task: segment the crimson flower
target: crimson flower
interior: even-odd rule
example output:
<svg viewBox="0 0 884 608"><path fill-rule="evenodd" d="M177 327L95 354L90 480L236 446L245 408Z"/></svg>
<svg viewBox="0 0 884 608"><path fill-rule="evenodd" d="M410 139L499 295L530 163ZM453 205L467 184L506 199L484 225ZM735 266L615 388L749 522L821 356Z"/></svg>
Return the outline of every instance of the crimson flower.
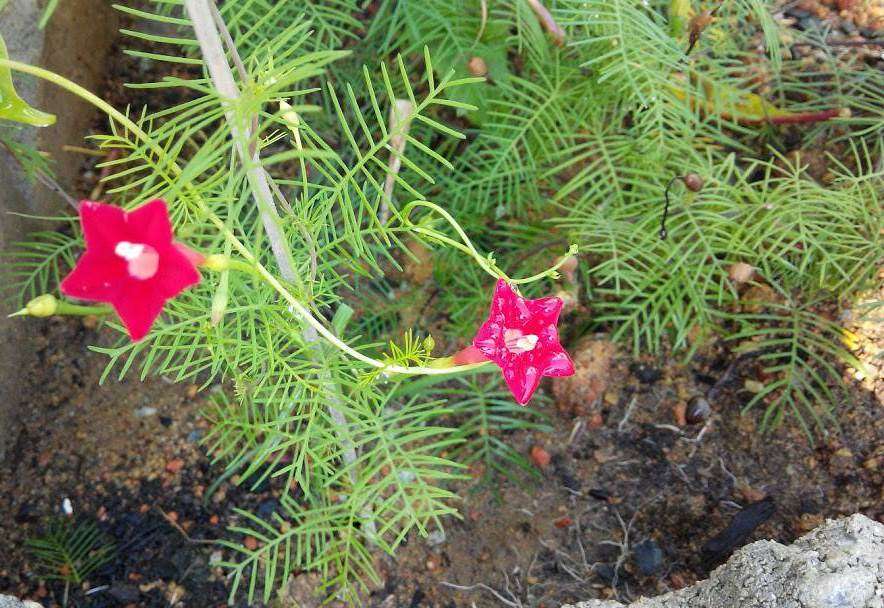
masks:
<svg viewBox="0 0 884 608"><path fill-rule="evenodd" d="M532 396L544 376L569 376L574 374L573 362L560 343L556 326L563 302L560 298L552 297L530 300L523 298L507 283L502 279L497 282L488 318L478 331L472 343L474 348L501 368L507 385L518 403L525 404Z"/></svg>
<svg viewBox="0 0 884 608"><path fill-rule="evenodd" d="M133 341L138 341L146 335L167 301L201 280L195 265L202 261L201 255L174 241L165 200L155 199L129 213L116 206L83 200L78 207L86 248L72 272L65 277L60 286L62 293L74 298L111 304L118 314Z"/></svg>

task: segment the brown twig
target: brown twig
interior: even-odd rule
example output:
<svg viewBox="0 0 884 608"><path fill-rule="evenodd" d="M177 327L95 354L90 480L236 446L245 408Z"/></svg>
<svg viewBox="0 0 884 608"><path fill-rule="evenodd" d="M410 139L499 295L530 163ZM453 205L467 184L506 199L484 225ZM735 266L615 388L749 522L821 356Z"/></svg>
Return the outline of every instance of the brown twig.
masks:
<svg viewBox="0 0 884 608"><path fill-rule="evenodd" d="M798 113L782 116L773 116L754 122L761 123L768 123L777 125L788 124L805 124L821 122L840 116L843 110L839 109L829 109L825 110L812 112ZM750 124L753 121L742 121Z"/></svg>
<svg viewBox="0 0 884 608"><path fill-rule="evenodd" d="M563 46L565 42L565 32L557 23L548 9L538 0L527 0L528 4L534 12L543 28L551 37L557 46Z"/></svg>
<svg viewBox="0 0 884 608"><path fill-rule="evenodd" d="M874 39L872 40L828 40L820 42L806 41L808 42L797 42L793 43L793 46L814 46L822 48L829 47L851 47L874 46L884 46L884 39Z"/></svg>
<svg viewBox="0 0 884 608"><path fill-rule="evenodd" d="M107 156L107 151L93 149L80 146L77 146L65 144L61 148L64 152L85 154L90 156L103 157Z"/></svg>
<svg viewBox="0 0 884 608"><path fill-rule="evenodd" d="M174 527L188 542L195 544L216 544L217 541L205 539L194 539L178 524L176 520L171 517L161 508L157 505L153 506L173 528Z"/></svg>

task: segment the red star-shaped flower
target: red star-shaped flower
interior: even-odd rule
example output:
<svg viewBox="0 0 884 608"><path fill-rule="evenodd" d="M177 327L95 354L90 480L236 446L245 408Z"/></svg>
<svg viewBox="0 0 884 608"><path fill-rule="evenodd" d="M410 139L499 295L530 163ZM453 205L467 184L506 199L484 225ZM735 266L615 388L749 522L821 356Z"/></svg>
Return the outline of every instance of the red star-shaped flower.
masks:
<svg viewBox="0 0 884 608"><path fill-rule="evenodd" d="M517 402L523 404L528 402L544 376L568 376L574 373L573 363L560 343L556 326L563 302L559 297L549 297L533 300L527 300L516 293L510 285L503 280L499 280L496 286L488 318L478 331L473 341L473 347L501 368L506 382Z"/></svg>
<svg viewBox="0 0 884 608"><path fill-rule="evenodd" d="M172 229L165 201L156 199L130 212L114 206L90 201L81 201L79 212L86 248L73 270L61 283L61 292L73 298L112 304L132 339L138 341L146 335L167 301L201 280L195 265L202 259L201 255L174 241Z"/></svg>

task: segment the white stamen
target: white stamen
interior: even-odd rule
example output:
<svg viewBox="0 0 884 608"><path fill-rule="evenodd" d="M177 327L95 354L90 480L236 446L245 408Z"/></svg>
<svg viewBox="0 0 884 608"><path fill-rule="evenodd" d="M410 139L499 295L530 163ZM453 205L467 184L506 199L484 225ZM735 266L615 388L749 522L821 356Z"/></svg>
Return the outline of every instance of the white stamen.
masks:
<svg viewBox="0 0 884 608"><path fill-rule="evenodd" d="M539 339L537 335L531 334L524 334L521 330L515 329L506 329L504 332L504 341L507 349L512 353L523 353L533 350L536 346Z"/></svg>
<svg viewBox="0 0 884 608"><path fill-rule="evenodd" d="M114 250L115 254L128 261L132 261L138 258L145 250L145 245L137 243L131 243L127 241L119 241Z"/></svg>

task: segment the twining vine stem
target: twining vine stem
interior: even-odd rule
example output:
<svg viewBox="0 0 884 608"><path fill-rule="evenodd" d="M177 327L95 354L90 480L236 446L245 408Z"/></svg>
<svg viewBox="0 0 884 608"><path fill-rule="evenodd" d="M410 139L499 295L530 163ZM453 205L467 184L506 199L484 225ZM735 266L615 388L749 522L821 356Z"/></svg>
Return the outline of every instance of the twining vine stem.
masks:
<svg viewBox="0 0 884 608"><path fill-rule="evenodd" d="M54 84L89 102L125 128L152 151L158 159L163 159L176 178L182 178L184 188L205 216L232 245L239 255L247 261L264 281L281 295L293 312L333 346L352 358L389 374L418 375L442 375L470 371L485 366L488 362L474 363L449 367L401 366L373 358L355 349L338 337L313 315L309 309L293 295L289 289L259 261L224 222L208 207L191 182L181 177L183 172L176 162L168 162L164 149L126 115L83 87L49 70L12 60L0 58L0 66L38 77ZM283 277L287 282L300 283L300 278L291 265L291 256L284 238L280 230L266 173L255 155L247 155L243 158L248 178L261 208L262 220ZM556 277L556 270L565 262L565 256L552 268L529 277L514 279L507 276L490 258L479 253L457 221L444 209L427 201L414 201L403 208L402 217L407 218L409 212L419 206L434 210L449 223L463 242L459 242L427 227L411 225L413 231L451 246L471 256L491 276L504 279L513 284L524 284L548 277ZM235 82L227 64L227 72L216 85L223 98L234 100L239 97ZM232 115L231 130L235 140L243 138L247 141L247 126L245 132L236 122L236 117ZM208 27L214 28L210 10L204 6ZM218 40L218 48L214 51L226 65L226 58ZM220 60L210 55L204 59L209 67ZM572 246L568 254L576 254L576 248Z"/></svg>
<svg viewBox="0 0 884 608"><path fill-rule="evenodd" d="M336 336L327 328L265 267L261 264L251 252L206 204L189 181L185 181L184 187L202 213L231 243L239 255L252 265L256 273L270 286L279 293L295 313L331 344L349 356L370 366L390 374L417 375L442 375L469 371L485 366L485 362L442 368L419 366L400 366L372 358L351 347ZM97 96L68 79L42 68L12 60L0 59L0 66L32 75L50 82L74 94L95 106L124 127L161 159L165 158L165 151L131 119ZM183 170L175 163L166 163L176 177L182 177Z"/></svg>

